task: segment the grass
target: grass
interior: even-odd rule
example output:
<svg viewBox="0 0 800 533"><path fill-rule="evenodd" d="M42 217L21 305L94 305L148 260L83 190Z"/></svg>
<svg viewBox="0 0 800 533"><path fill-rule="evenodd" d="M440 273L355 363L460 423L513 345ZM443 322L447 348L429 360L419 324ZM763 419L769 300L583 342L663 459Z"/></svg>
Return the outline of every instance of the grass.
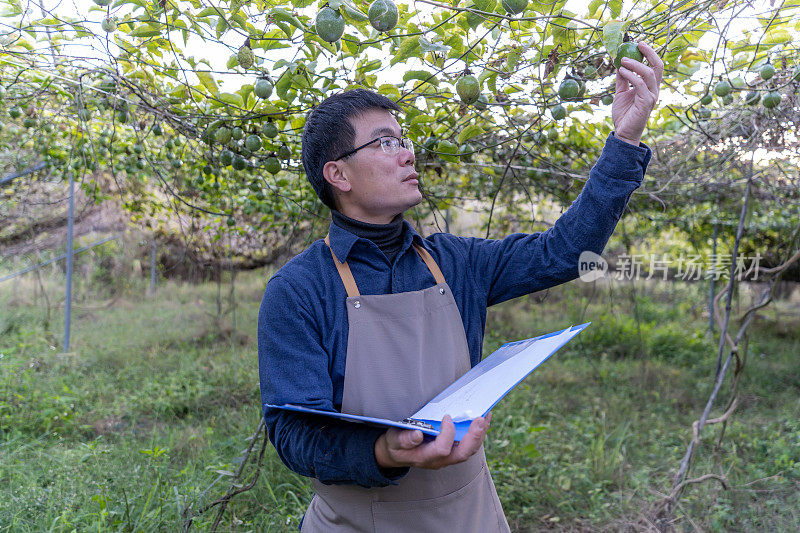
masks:
<svg viewBox="0 0 800 533"><path fill-rule="evenodd" d="M143 297L145 281L129 280L122 294L105 307L92 304L108 297L90 276L78 284L71 354L58 353L63 315L55 310L46 329L41 299L33 302L33 280L23 278L0 287L0 531L175 531L181 528L185 506L199 508L224 494L259 418L255 322L268 271L237 275L237 328L230 313L217 316L217 284L162 284L154 297ZM690 437L690 427L708 398L715 365L716 341L704 332L703 302L705 286L638 286L635 308L625 286L609 291L577 283L500 305L490 311L485 353L504 342L591 320L593 325L516 388L496 409L486 448L497 490L513 530L642 530L653 504L668 488ZM750 338L746 371L740 386L741 403L718 445L719 426L709 428L692 473L724 472L730 482L728 491L712 482L688 488L677 511L677 530L799 530L800 524L800 374L796 362L800 341L785 312L775 321L767 311ZM253 489L233 498L220 529L228 531L294 531L313 492L309 481L287 470L268 446L262 475ZM60 289L58 276L48 273L43 282L53 304ZM195 529L208 530L215 515L208 513L194 521ZM220 291L226 308L227 280Z"/></svg>

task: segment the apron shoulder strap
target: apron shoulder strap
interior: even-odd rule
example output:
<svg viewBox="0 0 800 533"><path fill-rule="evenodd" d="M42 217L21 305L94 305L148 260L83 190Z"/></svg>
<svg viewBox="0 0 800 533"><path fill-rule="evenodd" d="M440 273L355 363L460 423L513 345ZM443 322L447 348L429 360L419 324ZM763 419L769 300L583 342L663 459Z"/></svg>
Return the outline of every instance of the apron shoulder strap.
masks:
<svg viewBox="0 0 800 533"><path fill-rule="evenodd" d="M328 234L324 240L330 251L335 265L344 284L348 297L359 296L360 294L350 268L347 262L339 262L330 245L330 239Z"/></svg>
<svg viewBox="0 0 800 533"><path fill-rule="evenodd" d="M435 261L428 251L423 247L417 244L413 245L418 254L426 264L433 275L438 285L439 284L445 283L445 279L440 269Z"/></svg>
<svg viewBox="0 0 800 533"><path fill-rule="evenodd" d="M350 268L347 262L339 262L330 245L330 238L328 233L324 240L330 251L335 265L339 273L349 297L359 296L360 294ZM445 279L438 265L428 251L423 247L415 243L413 246L415 250L428 267L438 285L439 284L445 283Z"/></svg>

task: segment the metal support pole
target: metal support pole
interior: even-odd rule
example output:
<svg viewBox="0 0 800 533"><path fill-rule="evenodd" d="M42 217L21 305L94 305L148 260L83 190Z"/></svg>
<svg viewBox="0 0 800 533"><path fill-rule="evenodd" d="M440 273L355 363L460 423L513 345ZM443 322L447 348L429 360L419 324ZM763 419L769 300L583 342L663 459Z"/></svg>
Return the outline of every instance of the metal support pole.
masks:
<svg viewBox="0 0 800 533"><path fill-rule="evenodd" d="M65 315L64 348L64 352L69 352L70 348L71 312L71 302L73 262L73 234L74 212L74 179L72 170L68 170L69 178L68 224L66 259L67 261L66 282Z"/></svg>
<svg viewBox="0 0 800 533"><path fill-rule="evenodd" d="M150 293L151 295L155 294L156 282L156 244L155 240L151 241L150 260Z"/></svg>
<svg viewBox="0 0 800 533"><path fill-rule="evenodd" d="M715 277L711 275L710 283L709 302L708 306L709 314L709 331L713 334L715 329L714 325L715 319L714 313L715 313L714 301L715 295ZM718 232L718 224L715 219L713 226L712 257L716 268L717 260L716 256L717 252Z"/></svg>

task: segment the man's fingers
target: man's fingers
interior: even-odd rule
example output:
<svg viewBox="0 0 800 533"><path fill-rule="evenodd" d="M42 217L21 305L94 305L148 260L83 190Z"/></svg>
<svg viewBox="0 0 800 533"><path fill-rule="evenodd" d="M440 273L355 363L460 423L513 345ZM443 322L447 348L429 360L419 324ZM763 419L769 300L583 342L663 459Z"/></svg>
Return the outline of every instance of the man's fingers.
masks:
<svg viewBox="0 0 800 533"><path fill-rule="evenodd" d="M419 445L423 442L423 435L421 431L417 430L405 430L400 433L399 439L399 444L400 448L405 449L411 449Z"/></svg>
<svg viewBox="0 0 800 533"><path fill-rule="evenodd" d="M455 434L455 427L451 417L449 415L445 415L442 421L441 429L433 443L433 450L439 457L445 457L450 454L453 446Z"/></svg>
<svg viewBox="0 0 800 533"><path fill-rule="evenodd" d="M641 76L645 83L648 89L654 96L658 96L659 88L655 75L654 70L640 62L627 58L622 58L622 64L623 66Z"/></svg>
<svg viewBox="0 0 800 533"><path fill-rule="evenodd" d="M654 99L655 97L649 90L644 80L634 72L625 67L621 67L618 70L618 74L623 77L636 89L638 96L646 99L648 94L649 97Z"/></svg>
<svg viewBox="0 0 800 533"><path fill-rule="evenodd" d="M487 420L483 418L476 418L471 423L467 433L456 446L452 456L455 461L461 461L465 460L474 454L480 447L485 437L489 424Z"/></svg>
<svg viewBox="0 0 800 533"><path fill-rule="evenodd" d="M615 79L615 94L619 94L629 90L630 86L626 78L620 75L618 70Z"/></svg>
<svg viewBox="0 0 800 533"><path fill-rule="evenodd" d="M423 434L418 430L399 430L401 429L390 428L386 433L386 439L388 447L395 450L402 449L406 450L414 448L423 442Z"/></svg>
<svg viewBox="0 0 800 533"><path fill-rule="evenodd" d="M651 46L644 42L639 42L637 46L647 60L649 65L652 67L658 87L659 86L663 78L664 63Z"/></svg>

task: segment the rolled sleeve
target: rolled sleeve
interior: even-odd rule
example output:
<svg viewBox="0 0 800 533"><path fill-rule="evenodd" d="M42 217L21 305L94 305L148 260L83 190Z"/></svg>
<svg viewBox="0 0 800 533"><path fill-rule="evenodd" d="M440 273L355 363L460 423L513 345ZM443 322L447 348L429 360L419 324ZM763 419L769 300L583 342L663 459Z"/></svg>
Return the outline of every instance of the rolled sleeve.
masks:
<svg viewBox="0 0 800 533"><path fill-rule="evenodd" d="M595 165L595 169L602 174L612 176L616 178L641 182L645 173L652 155L651 149L641 141L637 147L617 138L612 131L608 136L600 157Z"/></svg>

